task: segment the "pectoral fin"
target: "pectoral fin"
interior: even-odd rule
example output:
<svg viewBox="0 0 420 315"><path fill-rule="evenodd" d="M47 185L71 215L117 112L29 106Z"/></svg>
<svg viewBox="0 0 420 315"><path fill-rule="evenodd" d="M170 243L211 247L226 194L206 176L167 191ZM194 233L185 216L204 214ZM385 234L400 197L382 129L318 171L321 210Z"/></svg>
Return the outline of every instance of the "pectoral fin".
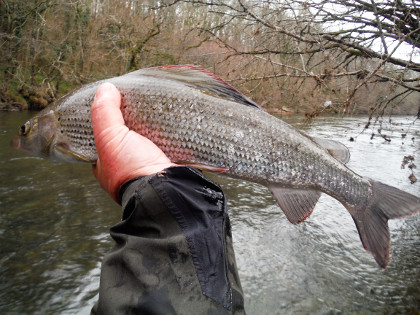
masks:
<svg viewBox="0 0 420 315"><path fill-rule="evenodd" d="M66 160L70 162L78 162L93 163L97 161L92 161L92 160L85 156L75 152L69 149L67 144L63 143L59 143L54 146L54 147L56 151L57 151L65 157L61 160Z"/></svg>
<svg viewBox="0 0 420 315"><path fill-rule="evenodd" d="M312 212L321 194L320 192L313 190L304 190L272 186L268 187L277 203L285 214L287 218L291 223L296 224L303 222Z"/></svg>

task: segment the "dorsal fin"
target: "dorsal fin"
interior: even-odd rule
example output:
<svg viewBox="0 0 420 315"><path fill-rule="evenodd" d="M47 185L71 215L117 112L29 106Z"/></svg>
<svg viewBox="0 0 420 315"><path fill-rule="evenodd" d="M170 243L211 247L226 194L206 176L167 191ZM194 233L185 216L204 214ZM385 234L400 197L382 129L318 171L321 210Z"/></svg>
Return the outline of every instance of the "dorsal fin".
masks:
<svg viewBox="0 0 420 315"><path fill-rule="evenodd" d="M312 140L322 147L328 151L328 153L336 159L344 164L348 163L350 159L350 152L348 148L343 144L339 142L334 140L312 137Z"/></svg>
<svg viewBox="0 0 420 315"><path fill-rule="evenodd" d="M131 72L127 75L138 75L149 76L181 82L204 93L220 98L236 102L244 105L253 107L264 111L264 109L219 77L212 73L195 65L176 65L172 66L163 66L143 69Z"/></svg>

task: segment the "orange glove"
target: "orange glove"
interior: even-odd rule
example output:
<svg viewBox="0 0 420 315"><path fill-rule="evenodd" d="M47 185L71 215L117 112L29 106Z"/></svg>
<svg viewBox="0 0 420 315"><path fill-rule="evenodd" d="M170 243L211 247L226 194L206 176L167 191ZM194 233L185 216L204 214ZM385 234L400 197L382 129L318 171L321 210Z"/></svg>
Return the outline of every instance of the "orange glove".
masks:
<svg viewBox="0 0 420 315"><path fill-rule="evenodd" d="M124 183L133 178L141 176L150 175L159 172L168 167L175 166L169 159L153 142L131 130L126 126L120 109L121 101L121 95L115 86L109 83L104 83L98 87L91 109L92 121L95 142L98 158L96 165L93 166L93 172L103 189L109 193L113 199L119 203L118 194L121 187Z"/></svg>

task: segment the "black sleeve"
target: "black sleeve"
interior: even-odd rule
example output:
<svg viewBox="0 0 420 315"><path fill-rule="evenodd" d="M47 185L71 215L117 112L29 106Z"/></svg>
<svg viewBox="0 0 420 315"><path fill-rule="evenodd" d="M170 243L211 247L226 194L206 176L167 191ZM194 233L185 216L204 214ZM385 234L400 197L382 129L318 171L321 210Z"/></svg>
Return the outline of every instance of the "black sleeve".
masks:
<svg viewBox="0 0 420 315"><path fill-rule="evenodd" d="M125 185L122 190L123 219L120 223L111 228L111 235L116 243L115 248L105 256L102 266L98 301L92 310L94 314L244 314L243 295L237 271L232 242L231 231L224 194L219 186L203 176L201 172L189 167L172 167L154 175L136 179Z"/></svg>

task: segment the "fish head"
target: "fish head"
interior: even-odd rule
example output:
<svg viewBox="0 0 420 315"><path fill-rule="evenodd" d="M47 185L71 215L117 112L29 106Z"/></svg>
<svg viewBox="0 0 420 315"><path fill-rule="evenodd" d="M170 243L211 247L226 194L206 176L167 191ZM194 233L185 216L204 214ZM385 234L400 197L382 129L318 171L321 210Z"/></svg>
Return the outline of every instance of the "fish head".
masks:
<svg viewBox="0 0 420 315"><path fill-rule="evenodd" d="M87 157L79 153L71 147L70 141L66 137L60 130L60 126L56 111L49 109L51 110L44 110L29 120L22 124L17 135L12 139L11 144L16 149L44 158L57 162L74 162L78 163L83 162L88 163L92 163L96 162L96 156L92 157Z"/></svg>
<svg viewBox="0 0 420 315"><path fill-rule="evenodd" d="M17 135L13 138L11 143L12 147L31 154L37 156L48 158L51 156L51 151L55 138L57 126L57 120L53 110L43 111L29 120L22 124Z"/></svg>

